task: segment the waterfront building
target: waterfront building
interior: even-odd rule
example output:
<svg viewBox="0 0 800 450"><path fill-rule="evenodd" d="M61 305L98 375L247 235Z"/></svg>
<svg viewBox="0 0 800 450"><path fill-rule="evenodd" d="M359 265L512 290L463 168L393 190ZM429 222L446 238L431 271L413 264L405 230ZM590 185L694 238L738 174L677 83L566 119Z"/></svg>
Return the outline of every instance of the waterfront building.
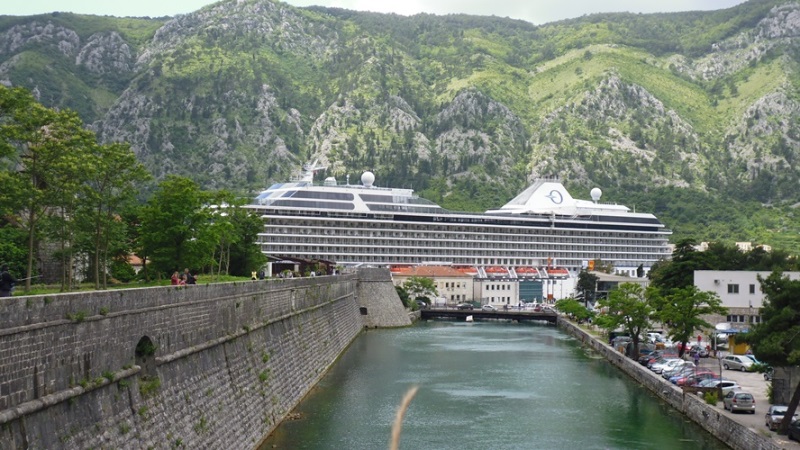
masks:
<svg viewBox="0 0 800 450"><path fill-rule="evenodd" d="M624 206L600 203L601 191L597 188L591 190L592 201L574 199L559 181L553 180L538 180L501 208L481 213L452 212L417 196L409 189L375 187L375 176L370 172L363 173L360 185L340 184L330 176L321 185L313 182L314 173L323 167L310 164L301 178L292 182L275 184L258 195L252 204L246 205L264 218L264 229L259 235L258 241L264 253L277 258L294 257L312 260L328 260L344 266L357 265L385 266L422 264L457 265L477 267L541 267L550 265L564 268L573 277L592 260L600 260L612 264L617 273L634 274L640 265L646 273L654 263L672 256L668 241L671 232L652 214L635 212Z"/></svg>
<svg viewBox="0 0 800 450"><path fill-rule="evenodd" d="M432 279L437 289L436 299L432 299L434 303L452 305L464 302L474 302L473 289L475 268L456 268L448 266L425 266L396 265L390 267L393 282L395 286L400 286L413 277L420 277Z"/></svg>

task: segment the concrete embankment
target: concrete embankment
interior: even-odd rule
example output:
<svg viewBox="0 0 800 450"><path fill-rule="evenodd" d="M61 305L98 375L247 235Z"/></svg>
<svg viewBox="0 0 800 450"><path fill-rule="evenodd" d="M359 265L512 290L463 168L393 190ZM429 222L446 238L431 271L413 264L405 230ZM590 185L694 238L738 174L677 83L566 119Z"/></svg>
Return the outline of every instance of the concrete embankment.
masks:
<svg viewBox="0 0 800 450"><path fill-rule="evenodd" d="M746 426L739 423L722 413L714 407L707 404L697 395L690 393L685 393L679 388L651 371L637 362L630 359L577 325L563 318L559 318L558 326L601 355L636 381L650 390L674 408L715 436L730 447L737 450L778 450L782 447L770 438L759 434Z"/></svg>

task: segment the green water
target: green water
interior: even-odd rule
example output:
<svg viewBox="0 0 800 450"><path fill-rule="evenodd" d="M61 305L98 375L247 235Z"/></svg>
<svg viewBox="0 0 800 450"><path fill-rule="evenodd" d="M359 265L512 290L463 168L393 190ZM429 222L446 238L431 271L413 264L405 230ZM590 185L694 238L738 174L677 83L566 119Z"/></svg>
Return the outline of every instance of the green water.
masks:
<svg viewBox="0 0 800 450"><path fill-rule="evenodd" d="M416 385L419 389L404 418L400 449L659 449L727 449L725 445L667 406L605 361L581 348L575 340L551 326L531 324L474 322L424 322L405 329L369 331L358 337L325 378L295 411L303 418L283 423L264 444L261 449L387 449L397 407L409 386Z"/></svg>

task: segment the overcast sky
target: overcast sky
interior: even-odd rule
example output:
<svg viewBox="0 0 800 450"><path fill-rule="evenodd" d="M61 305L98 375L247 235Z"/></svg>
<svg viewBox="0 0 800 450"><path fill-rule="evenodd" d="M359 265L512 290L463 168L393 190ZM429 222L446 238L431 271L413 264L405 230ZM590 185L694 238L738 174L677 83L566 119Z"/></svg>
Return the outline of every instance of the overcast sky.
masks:
<svg viewBox="0 0 800 450"><path fill-rule="evenodd" d="M404 15L411 15L422 12L440 15L454 13L515 18L538 24L600 12L639 12L643 13L723 9L745 2L741 0L448 0L288 0L285 2L297 6L319 5L374 12L392 12ZM209 0L0 0L0 15L31 15L57 11L87 14L121 16L143 16L158 17L189 13L215 1Z"/></svg>

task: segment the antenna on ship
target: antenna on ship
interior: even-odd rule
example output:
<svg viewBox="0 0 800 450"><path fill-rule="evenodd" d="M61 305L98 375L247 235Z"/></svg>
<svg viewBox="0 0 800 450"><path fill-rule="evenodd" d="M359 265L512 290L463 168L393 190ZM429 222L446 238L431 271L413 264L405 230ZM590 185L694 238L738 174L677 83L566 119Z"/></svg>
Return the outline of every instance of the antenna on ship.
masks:
<svg viewBox="0 0 800 450"><path fill-rule="evenodd" d="M313 178L316 172L318 171L327 169L327 166L321 165L316 158L312 163L308 163L303 165L303 169L304 171L303 175L302 180L303 181L313 182Z"/></svg>

